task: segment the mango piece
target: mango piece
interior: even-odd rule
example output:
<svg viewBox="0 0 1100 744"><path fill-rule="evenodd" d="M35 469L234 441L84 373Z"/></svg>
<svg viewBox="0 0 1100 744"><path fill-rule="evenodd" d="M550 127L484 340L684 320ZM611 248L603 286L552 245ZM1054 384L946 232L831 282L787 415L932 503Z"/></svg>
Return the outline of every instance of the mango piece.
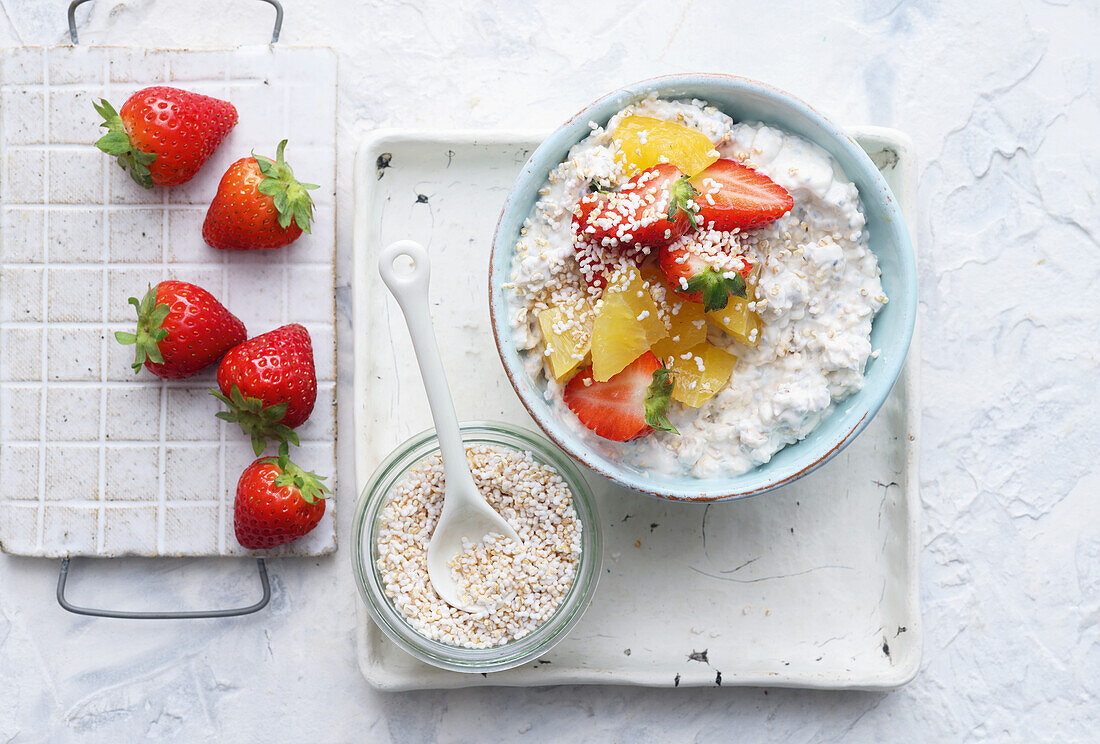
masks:
<svg viewBox="0 0 1100 744"><path fill-rule="evenodd" d="M707 326L702 304L689 302L675 293L668 285L662 272L655 263L647 263L640 270L641 275L660 311L660 315L668 332L668 336L656 342L651 349L658 358L663 360L669 355L682 352L706 340Z"/></svg>
<svg viewBox="0 0 1100 744"><path fill-rule="evenodd" d="M644 327L651 344L667 337L667 329L660 317L659 309L653 295L652 284L646 280L644 270L633 267L614 273L608 291L622 291L629 305L635 312L636 318Z"/></svg>
<svg viewBox="0 0 1100 744"><path fill-rule="evenodd" d="M644 284L639 271L634 267L613 276L601 299L601 304L595 312L592 334L591 348L593 375L596 381L606 381L630 364L668 334L668 330L659 316L657 306Z"/></svg>
<svg viewBox="0 0 1100 744"><path fill-rule="evenodd" d="M706 341L707 335L707 323L702 304L686 301L669 291L665 296L673 298L667 305L666 324L669 336L653 345L652 350L659 359L664 360L669 356L680 354Z"/></svg>
<svg viewBox="0 0 1100 744"><path fill-rule="evenodd" d="M730 296L727 306L720 310L714 310L706 313L706 317L719 326L724 331L740 342L749 346L758 346L760 339L761 321L758 315L749 309L749 300ZM755 296L751 289L747 293L750 298Z"/></svg>
<svg viewBox="0 0 1100 744"><path fill-rule="evenodd" d="M704 342L681 354L673 356L670 365L675 372L673 376L674 384L671 398L696 409L726 386L737 361L736 356L706 342Z"/></svg>
<svg viewBox="0 0 1100 744"><path fill-rule="evenodd" d="M604 292L601 305L597 309L593 326L591 349L593 377L596 381L604 382L622 370L649 349L650 345L643 325L636 320L636 314L626 300L623 292Z"/></svg>
<svg viewBox="0 0 1100 744"><path fill-rule="evenodd" d="M641 171L658 164L663 156L688 176L692 176L702 171L718 159L719 154L708 137L697 130L677 123L643 116L630 116L622 119L612 133L613 139L620 141L620 154L625 163L628 174Z"/></svg>
<svg viewBox="0 0 1100 744"><path fill-rule="evenodd" d="M592 308L587 301L581 300L576 307L552 307L539 312L538 322L544 341L544 348L550 351L545 356L552 374L557 382L563 382L587 359L590 349L594 317Z"/></svg>

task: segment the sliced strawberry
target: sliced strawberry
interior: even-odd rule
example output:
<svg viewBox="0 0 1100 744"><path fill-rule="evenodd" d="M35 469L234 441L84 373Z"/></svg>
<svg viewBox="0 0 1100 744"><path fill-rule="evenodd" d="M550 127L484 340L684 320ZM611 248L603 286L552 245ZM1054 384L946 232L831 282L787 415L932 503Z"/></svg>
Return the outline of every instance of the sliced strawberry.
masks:
<svg viewBox="0 0 1100 744"><path fill-rule="evenodd" d="M659 254L658 263L670 287L680 296L690 301L704 304L705 311L718 310L726 307L730 296L746 298L746 277L751 269L751 264L738 257L702 254L687 237L672 245L663 247Z"/></svg>
<svg viewBox="0 0 1100 744"><path fill-rule="evenodd" d="M590 214L597 208L602 208L603 197L598 193L590 193L583 196L574 207L572 214L572 226L575 257L581 274L589 287L603 288L606 284L606 276L608 272L608 263L605 259L604 252L595 242L586 230L586 222Z"/></svg>
<svg viewBox="0 0 1100 744"><path fill-rule="evenodd" d="M690 180L701 196L695 200L699 207L698 219L701 225L717 230L726 231L758 227L779 218L791 210L794 201L788 192L765 175L734 160L720 159Z"/></svg>
<svg viewBox="0 0 1100 744"><path fill-rule="evenodd" d="M628 181L621 190L608 195L606 199L593 199L582 208L583 218L580 231L602 248L636 249L657 248L679 238L688 228L697 226L696 217L697 206L694 200L697 192L688 180L676 167L669 164L659 164L639 173Z"/></svg>
<svg viewBox="0 0 1100 744"><path fill-rule="evenodd" d="M600 248L590 241L575 239L574 245L575 257L579 271L589 287L601 289L606 286L608 274L613 271L613 261L608 259Z"/></svg>
<svg viewBox="0 0 1100 744"><path fill-rule="evenodd" d="M652 352L646 352L620 372L605 382L595 382L590 368L581 371L570 380L563 394L564 401L584 425L599 436L616 441L627 441L645 436L656 429L678 433L667 418L667 410L671 399L672 383L668 372Z"/></svg>
<svg viewBox="0 0 1100 744"><path fill-rule="evenodd" d="M572 213L572 222L574 233L579 236L588 238L590 235L584 235L585 226L590 215L598 207L602 209L602 202L606 200L606 195L599 192L590 192L582 197L577 203Z"/></svg>
<svg viewBox="0 0 1100 744"><path fill-rule="evenodd" d="M607 279L625 259L637 264L641 263L649 252L650 248L635 244L629 245L610 240L597 240L594 236L596 228L587 224L590 216L603 213L608 201L608 196L603 193L591 193L585 195L573 208L572 224L575 256L580 273L590 287L601 289L607 285Z"/></svg>

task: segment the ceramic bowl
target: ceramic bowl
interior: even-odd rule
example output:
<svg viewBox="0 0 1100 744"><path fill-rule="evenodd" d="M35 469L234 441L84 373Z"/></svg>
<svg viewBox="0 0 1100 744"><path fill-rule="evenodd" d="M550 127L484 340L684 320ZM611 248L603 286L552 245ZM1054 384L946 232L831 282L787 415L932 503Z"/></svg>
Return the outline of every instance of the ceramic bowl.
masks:
<svg viewBox="0 0 1100 744"><path fill-rule="evenodd" d="M917 296L915 256L899 205L875 165L849 134L799 99L765 84L737 77L717 74L684 74L646 80L615 91L591 104L550 135L531 155L506 199L493 241L489 281L492 324L500 356L511 383L534 420L557 445L595 472L635 491L674 500L713 501L747 497L780 487L815 470L837 454L866 427L886 399L903 366L915 326ZM827 150L857 187L866 213L870 247L881 267L883 289L890 300L874 319L870 344L881 353L866 364L864 389L842 401L807 437L778 451L768 462L740 475L705 479L659 473L623 463L591 446L579 433L564 424L544 398L545 382L537 382L526 372L509 323L506 289L518 234L551 170L564 160L570 148L590 133L590 120L604 126L616 112L654 92L663 99L702 99L738 121L761 121L797 134Z"/></svg>

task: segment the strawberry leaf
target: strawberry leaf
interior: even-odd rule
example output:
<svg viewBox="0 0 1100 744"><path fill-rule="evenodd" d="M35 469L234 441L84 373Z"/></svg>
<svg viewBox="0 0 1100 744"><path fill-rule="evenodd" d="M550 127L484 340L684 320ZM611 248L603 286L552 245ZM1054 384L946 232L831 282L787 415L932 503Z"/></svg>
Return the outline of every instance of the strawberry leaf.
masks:
<svg viewBox="0 0 1100 744"><path fill-rule="evenodd" d="M250 434L252 447L256 456L261 455L266 447L267 440L259 430L253 429Z"/></svg>
<svg viewBox="0 0 1100 744"><path fill-rule="evenodd" d="M685 213L692 228L698 231L699 227L696 216L699 211L699 206L695 203L695 198L699 193L686 176L682 176L669 187L669 198L667 216L668 222L675 222L678 212Z"/></svg>
<svg viewBox="0 0 1100 744"><path fill-rule="evenodd" d="M270 197L278 213L277 223L286 230L293 221L303 232L310 233L314 203L308 191L319 187L314 184L302 183L296 180L292 170L285 160L284 155L287 140L282 140L278 146L275 160L253 154L261 173L264 177L257 188L260 193Z"/></svg>
<svg viewBox="0 0 1100 744"><path fill-rule="evenodd" d="M728 271L724 272L708 266L699 273L687 280L687 292L691 293L702 292L705 311L720 310L726 308L729 296L746 297L746 284L744 278L737 273Z"/></svg>
<svg viewBox="0 0 1100 744"><path fill-rule="evenodd" d="M283 472L274 479L273 485L280 487L291 487L297 490L302 499L310 504L314 504L321 499L326 498L325 494L331 494L330 490L322 483L326 478L304 470L289 460L285 454L281 452L277 463Z"/></svg>
<svg viewBox="0 0 1100 744"><path fill-rule="evenodd" d="M170 306L164 303L156 304L156 287L150 286L140 302L133 296L127 301L137 309L138 319L135 333L115 332L116 341L122 345L135 345L135 360L132 365L134 372L139 372L147 360L154 364L165 364L158 343L168 337L168 331L161 327L170 313Z"/></svg>
<svg viewBox="0 0 1100 744"><path fill-rule="evenodd" d="M648 389L645 401L645 418L647 425L656 430L679 434L678 430L672 425L667 416L667 412L670 404L673 384L669 370L662 367L653 372L652 381Z"/></svg>
<svg viewBox="0 0 1100 744"><path fill-rule="evenodd" d="M153 188L152 176L149 167L156 159L156 154L144 152L133 145L123 120L111 104L102 98L98 104L93 103L95 110L105 120L99 125L107 129L107 133L96 142L96 146L105 153L115 157L120 167L127 171L133 180L144 188Z"/></svg>
<svg viewBox="0 0 1100 744"><path fill-rule="evenodd" d="M229 410L216 413L216 417L225 421L238 424L245 435L249 436L255 453L258 457L265 450L268 439L284 445L292 444L299 447L300 441L298 435L293 429L281 422L285 415L289 404L286 402L265 406L260 398L244 396L238 385L234 384L228 397L218 390L212 388L208 391L226 405Z"/></svg>
<svg viewBox="0 0 1100 744"><path fill-rule="evenodd" d="M262 419L271 422L277 422L283 419L289 405L287 401L261 409L259 413Z"/></svg>

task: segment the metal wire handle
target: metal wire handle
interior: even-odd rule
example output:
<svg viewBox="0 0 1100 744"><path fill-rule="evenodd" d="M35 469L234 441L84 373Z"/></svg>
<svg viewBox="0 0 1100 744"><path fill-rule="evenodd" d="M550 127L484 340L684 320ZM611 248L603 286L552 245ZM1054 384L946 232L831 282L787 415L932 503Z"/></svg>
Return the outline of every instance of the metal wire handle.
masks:
<svg viewBox="0 0 1100 744"><path fill-rule="evenodd" d="M78 44L78 35L75 17L76 8L90 0L72 0L68 7L67 14L69 31L72 44ZM279 39L284 15L282 6L279 0L259 0L273 6L276 11L276 16L271 39L271 43L276 43Z"/></svg>
<svg viewBox="0 0 1100 744"><path fill-rule="evenodd" d="M264 558L257 558L257 565L262 588L262 598L254 604L245 607L215 610L164 612L153 611L139 612L89 608L73 605L66 599L64 592L69 572L70 558L63 558L61 565L57 588L57 600L63 609L76 614L100 617L131 619L182 619L234 617L254 613L268 605L271 595L270 585Z"/></svg>

